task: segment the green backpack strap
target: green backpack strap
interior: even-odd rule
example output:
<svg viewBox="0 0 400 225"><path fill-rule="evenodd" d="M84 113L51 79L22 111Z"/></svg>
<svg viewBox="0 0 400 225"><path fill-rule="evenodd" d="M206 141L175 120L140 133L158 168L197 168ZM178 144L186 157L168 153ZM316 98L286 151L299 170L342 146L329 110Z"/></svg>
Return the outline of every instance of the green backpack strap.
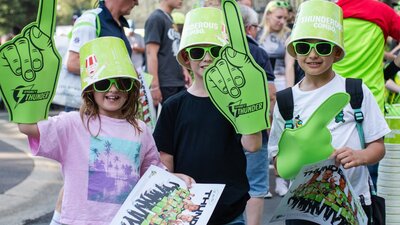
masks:
<svg viewBox="0 0 400 225"><path fill-rule="evenodd" d="M289 87L285 89L277 92L276 95L276 100L278 105L279 111L281 115L285 121L285 124L284 129L288 128L292 129L294 128L293 117L294 104L293 97L292 89L293 88Z"/></svg>
<svg viewBox="0 0 400 225"><path fill-rule="evenodd" d="M346 91L350 96L350 104L353 110L354 117L356 122L357 130L359 135L360 141L362 148L366 147L365 146L365 140L362 125L364 118L363 112L361 111L361 107L363 100L362 80L361 79L351 78L346 78Z"/></svg>

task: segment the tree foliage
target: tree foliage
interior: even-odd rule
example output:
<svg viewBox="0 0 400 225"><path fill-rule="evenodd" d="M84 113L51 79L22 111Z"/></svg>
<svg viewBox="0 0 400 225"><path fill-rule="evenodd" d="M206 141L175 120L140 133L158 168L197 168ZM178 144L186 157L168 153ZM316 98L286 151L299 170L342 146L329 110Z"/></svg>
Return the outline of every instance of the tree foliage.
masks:
<svg viewBox="0 0 400 225"><path fill-rule="evenodd" d="M36 20L39 2L39 0L0 0L0 35L5 34L11 32L13 27L17 27L22 28L31 22ZM66 25L72 23L72 17L74 13L83 11L92 8L95 4L96 0L58 0L57 5L57 25Z"/></svg>
<svg viewBox="0 0 400 225"><path fill-rule="evenodd" d="M35 20L36 18L39 1L37 0L12 0L14 1L6 0L0 0L0 34L12 32L12 28L15 26L21 28L22 28L29 23Z"/></svg>
<svg viewBox="0 0 400 225"><path fill-rule="evenodd" d="M85 0L58 0L57 21L57 25L72 25L72 16L75 15L79 15L84 11L93 8L97 2L96 0L89 0L91 1Z"/></svg>

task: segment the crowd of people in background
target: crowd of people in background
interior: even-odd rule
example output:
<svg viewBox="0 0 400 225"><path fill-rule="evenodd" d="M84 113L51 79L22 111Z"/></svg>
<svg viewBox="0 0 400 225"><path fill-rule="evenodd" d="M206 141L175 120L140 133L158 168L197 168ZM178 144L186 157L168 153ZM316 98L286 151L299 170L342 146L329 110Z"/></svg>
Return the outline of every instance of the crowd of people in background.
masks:
<svg viewBox="0 0 400 225"><path fill-rule="evenodd" d="M170 115L178 101L185 101L185 92L203 92L205 88L196 83L200 73L176 60L177 55L182 53L179 48L185 16L181 10L182 0L160 0L159 7L150 14L144 26L145 37L139 34L134 21L125 19L131 12L132 8L139 4L139 1L132 1L129 6L114 0L101 0L98 8L89 11L74 19L75 25L72 30L68 52L63 58L64 67L72 74L79 76L80 72L79 59L79 49L85 43L98 37L113 36L123 39L137 73L142 74L147 73L152 75L148 96L156 109L161 110L161 123L155 133L157 147L162 147L161 159L165 158L173 164L173 151L167 148L171 145L165 137L173 131L166 130L172 126L168 120L175 115ZM400 94L400 77L385 80L383 74L384 65L394 60L400 53L400 2L388 5L372 0L334 0L344 11L344 46L347 54L343 60L333 66L335 72L345 77L360 77L371 90L378 103L383 115L385 112L384 104L400 103L387 100L385 92ZM279 0L267 1L263 11L255 12L252 0L238 0L251 53L256 61L264 70L267 76L270 101L270 113L272 118L276 92L293 86L304 78L304 73L293 56L287 53L286 45L290 37L296 15L296 8L287 1ZM271 170L271 175L275 176L275 190L270 190L269 177L273 161L268 152L269 130L263 130L262 134L263 144L257 153L251 153L244 149L247 160L247 175L250 186L246 213L247 225L262 225L264 199L276 195L284 197L288 190L288 181L280 177L275 170ZM11 32L2 36L0 44L5 44L21 31L16 26ZM62 202L63 190L61 190L53 224L57 224ZM203 6L220 7L220 0L205 0ZM236 218L212 218L219 223L226 223ZM376 168L370 168L375 183L378 175ZM96 28L96 18L99 18L101 29ZM164 103L169 110L162 113ZM175 95L179 97L172 98L174 102L166 100ZM185 109L189 113L194 113L192 108ZM66 111L80 109L66 107ZM201 103L210 107L210 103ZM201 134L191 131L195 135ZM243 196L238 201L245 198L242 192ZM372 39L360 42L360 40Z"/></svg>

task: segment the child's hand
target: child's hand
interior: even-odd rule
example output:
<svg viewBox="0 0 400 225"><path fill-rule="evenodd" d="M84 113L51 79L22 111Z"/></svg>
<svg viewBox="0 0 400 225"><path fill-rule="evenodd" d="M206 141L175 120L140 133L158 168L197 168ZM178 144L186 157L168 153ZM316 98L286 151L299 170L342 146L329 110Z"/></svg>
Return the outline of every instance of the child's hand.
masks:
<svg viewBox="0 0 400 225"><path fill-rule="evenodd" d="M33 123L47 118L48 111L54 94L61 65L61 58L56 50L53 35L54 36L56 0L41 0L38 15L36 21L29 24L14 38L0 47L0 71L1 77L0 81L1 97L5 101L9 114L10 121L21 123Z"/></svg>
<svg viewBox="0 0 400 225"><path fill-rule="evenodd" d="M341 148L335 149L335 150L330 157L330 158L334 158L337 164L341 164L346 169L363 165L366 163L363 163L362 151L357 151L352 149L348 147L343 147Z"/></svg>
<svg viewBox="0 0 400 225"><path fill-rule="evenodd" d="M399 54L395 57L394 62L397 67L400 67L400 54Z"/></svg>
<svg viewBox="0 0 400 225"><path fill-rule="evenodd" d="M187 175L180 173L172 173L176 176L182 180L185 181L187 187L190 188L192 187L192 184L196 183L194 179L191 177Z"/></svg>

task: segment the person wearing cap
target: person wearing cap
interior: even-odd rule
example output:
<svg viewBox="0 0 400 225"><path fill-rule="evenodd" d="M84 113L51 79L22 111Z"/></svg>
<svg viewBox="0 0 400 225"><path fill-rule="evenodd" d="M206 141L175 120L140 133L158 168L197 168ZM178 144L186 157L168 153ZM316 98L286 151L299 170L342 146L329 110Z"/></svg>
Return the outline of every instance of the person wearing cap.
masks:
<svg viewBox="0 0 400 225"><path fill-rule="evenodd" d="M153 135L160 153L161 159L168 170L189 175L198 182L205 183L221 183L226 185L211 217L208 224L213 225L232 224L245 225L243 213L249 197L249 186L246 174L246 160L243 150L256 151L261 147L261 133L245 135L237 134L234 127L214 105L204 83L203 74L207 68L218 57L223 46L227 44L226 28L222 11L214 7L199 7L187 13L177 59L180 64L190 70L194 75L194 82L188 89L173 96L164 103Z"/></svg>
<svg viewBox="0 0 400 225"><path fill-rule="evenodd" d="M151 133L144 122L138 119L140 82L134 69L124 43L121 39L113 37L102 37L86 43L80 50L80 64L83 69L81 75L83 104L79 112L75 111L61 114L33 124L18 124L20 132L27 134L32 153L37 156L41 156L58 161L63 169L64 184L63 203L60 223L65 224L109 224L130 192L150 165L154 165L164 168L161 162ZM129 167L133 169L121 188L114 184L121 182L118 169L123 166ZM178 175L181 177L191 184L190 178L183 175ZM110 160L118 157L118 161Z"/></svg>
<svg viewBox="0 0 400 225"><path fill-rule="evenodd" d="M247 162L247 174L250 186L250 190L249 193L251 197L247 203L246 210L246 224L251 225L261 225L263 220L264 198L271 198L272 196L269 190L269 165L267 145L268 139L267 130L262 131L263 139L263 143L261 149L254 153L245 151ZM244 28L246 32L246 36L250 51L254 59L266 73L268 82L268 90L270 101L270 109L272 110L275 104L275 91L276 93L274 82L275 77L273 71L267 52L262 48L259 45L255 39L258 31L258 13L250 7L239 2L240 11L242 16Z"/></svg>
<svg viewBox="0 0 400 225"><path fill-rule="evenodd" d="M294 123L294 129L298 128L300 124L305 125L309 122L308 120L316 110L323 102L334 94L340 92L346 92L345 79L331 69L333 64L343 59L345 55L345 50L343 46L343 32L342 11L339 6L331 2L320 0L311 0L301 4L290 39L287 43L287 52L296 59L305 73L305 78L292 88L294 106L293 114L300 123ZM332 137L331 144L335 149L330 158L335 159L337 164L341 164L344 168L344 172L353 188L357 196L363 196L364 201L363 207L369 219L371 200L368 180L369 176L367 165L375 163L382 159L385 153L385 148L383 142L383 136L391 132L371 92L366 86L362 84L363 98L361 110L364 114L364 120L362 124L364 132L366 147L363 148L359 136L352 108L348 103L342 111L344 115L343 120L332 120L327 126ZM268 147L271 157L276 157L279 151L278 144L285 127L285 121L280 113L278 104L276 104L273 115L273 120ZM317 224L312 222L293 220L287 220L285 224ZM317 133L322 131L318 130L310 131Z"/></svg>

